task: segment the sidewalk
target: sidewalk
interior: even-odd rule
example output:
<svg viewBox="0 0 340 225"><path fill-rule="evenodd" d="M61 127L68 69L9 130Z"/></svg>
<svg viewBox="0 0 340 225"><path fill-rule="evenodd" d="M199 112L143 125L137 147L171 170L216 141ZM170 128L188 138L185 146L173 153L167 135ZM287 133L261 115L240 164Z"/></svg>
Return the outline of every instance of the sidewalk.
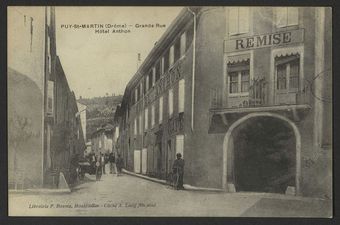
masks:
<svg viewBox="0 0 340 225"><path fill-rule="evenodd" d="M166 181L161 179L154 178L139 174L134 173L123 169L123 172L127 174L151 181L165 185L166 185ZM186 184L182 185L184 186L185 190L196 191L202 191L219 192L225 192L224 190L215 188L209 188L197 187Z"/></svg>
<svg viewBox="0 0 340 225"><path fill-rule="evenodd" d="M252 192L237 192L231 193L226 191L222 189L212 188L197 187L186 184L182 185L184 186L185 190L192 191L214 192L218 192L223 193L227 195L248 196L257 196L268 199L287 200L294 200L306 202L324 201L326 202L331 200L328 199L316 198L299 196L289 195L280 194L276 193L272 193ZM154 182L165 185L167 185L165 180L149 177L145 175L139 174L132 172L123 169L123 173L133 176L137 177Z"/></svg>

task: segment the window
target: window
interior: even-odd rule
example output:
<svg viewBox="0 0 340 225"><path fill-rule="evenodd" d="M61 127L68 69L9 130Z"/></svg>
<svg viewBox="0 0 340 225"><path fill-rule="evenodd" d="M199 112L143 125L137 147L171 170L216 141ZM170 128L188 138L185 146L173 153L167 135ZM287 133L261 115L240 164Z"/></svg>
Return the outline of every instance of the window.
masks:
<svg viewBox="0 0 340 225"><path fill-rule="evenodd" d="M229 79L230 81L229 83L230 85L229 89L230 93L238 93L238 73L236 72L232 72L227 75L229 75Z"/></svg>
<svg viewBox="0 0 340 225"><path fill-rule="evenodd" d="M169 89L168 102L169 112L169 116L170 118L173 114L173 89Z"/></svg>
<svg viewBox="0 0 340 225"><path fill-rule="evenodd" d="M166 58L162 57L160 63L161 70L160 73L162 76L165 70L165 59Z"/></svg>
<svg viewBox="0 0 340 225"><path fill-rule="evenodd" d="M153 69L152 69L148 72L150 73L147 75L148 79L147 77L148 85L148 89L151 89L152 87L152 83Z"/></svg>
<svg viewBox="0 0 340 225"><path fill-rule="evenodd" d="M170 48L169 55L169 66L172 66L173 65L175 60L175 56L174 52L175 48L173 44Z"/></svg>
<svg viewBox="0 0 340 225"><path fill-rule="evenodd" d="M242 71L241 74L241 92L247 92L249 89L249 70L244 70L246 71Z"/></svg>
<svg viewBox="0 0 340 225"><path fill-rule="evenodd" d="M159 124L163 123L162 122L163 116L163 97L162 95L159 99Z"/></svg>
<svg viewBox="0 0 340 225"><path fill-rule="evenodd" d="M135 104L138 100L138 88L136 88L135 91Z"/></svg>
<svg viewBox="0 0 340 225"><path fill-rule="evenodd" d="M140 94L139 99L141 99L143 95L143 83L141 80L139 87L139 89L140 93L139 91Z"/></svg>
<svg viewBox="0 0 340 225"><path fill-rule="evenodd" d="M277 8L276 9L276 23L277 27L285 27L294 25L298 25L298 8L296 7L279 7Z"/></svg>
<svg viewBox="0 0 340 225"><path fill-rule="evenodd" d="M282 90L286 89L286 82L287 84L286 75L286 65L278 65L277 68L277 88L278 90Z"/></svg>
<svg viewBox="0 0 340 225"><path fill-rule="evenodd" d="M161 73L162 64L162 60L161 60L157 62L155 68L155 82L159 80Z"/></svg>
<svg viewBox="0 0 340 225"><path fill-rule="evenodd" d="M180 54L180 39L177 39L174 45L174 62L175 62L180 59L181 55Z"/></svg>
<svg viewBox="0 0 340 225"><path fill-rule="evenodd" d="M165 52L164 56L163 56L161 61L162 65L162 69L161 73L162 71L161 75L163 75L169 68L169 61L170 49L169 49Z"/></svg>
<svg viewBox="0 0 340 225"><path fill-rule="evenodd" d="M144 127L146 131L148 128L148 108L145 108L144 114L145 116L145 120Z"/></svg>
<svg viewBox="0 0 340 225"><path fill-rule="evenodd" d="M249 32L249 8L247 7L233 7L229 9L229 34L233 35L238 34L246 33Z"/></svg>
<svg viewBox="0 0 340 225"><path fill-rule="evenodd" d="M300 70L299 65L300 61L299 59L299 55L290 55L292 56L276 57L275 61L276 69L276 76L277 74L276 82L277 90L289 90L293 91L298 89L299 87L299 80L300 74L299 76Z"/></svg>
<svg viewBox="0 0 340 225"><path fill-rule="evenodd" d="M181 35L180 40L180 57L181 57L185 54L186 48L186 32L185 32Z"/></svg>
<svg viewBox="0 0 340 225"><path fill-rule="evenodd" d="M149 89L149 74L148 74L145 79L145 91L146 93Z"/></svg>
<svg viewBox="0 0 340 225"><path fill-rule="evenodd" d="M184 108L185 92L185 83L184 79L182 79L179 81L178 98L179 98L178 101L178 107L179 113L184 112Z"/></svg>
<svg viewBox="0 0 340 225"><path fill-rule="evenodd" d="M154 103L151 107L151 127L154 127L155 123L155 105Z"/></svg>
<svg viewBox="0 0 340 225"><path fill-rule="evenodd" d="M249 90L250 78L249 63L249 59L247 60L242 62L229 64L227 65L228 69L229 94L230 93L232 94L237 93L247 93Z"/></svg>

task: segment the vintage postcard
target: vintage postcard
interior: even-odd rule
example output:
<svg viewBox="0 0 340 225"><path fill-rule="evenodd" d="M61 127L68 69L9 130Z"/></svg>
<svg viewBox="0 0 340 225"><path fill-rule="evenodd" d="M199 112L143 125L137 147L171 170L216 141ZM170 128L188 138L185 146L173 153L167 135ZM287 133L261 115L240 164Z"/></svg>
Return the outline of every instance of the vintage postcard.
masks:
<svg viewBox="0 0 340 225"><path fill-rule="evenodd" d="M132 216L171 217L186 216L203 217L333 217L332 165L332 9L328 7L221 7L124 7L112 6L98 7L8 6L8 75L8 198L9 216L97 216L128 217Z"/></svg>

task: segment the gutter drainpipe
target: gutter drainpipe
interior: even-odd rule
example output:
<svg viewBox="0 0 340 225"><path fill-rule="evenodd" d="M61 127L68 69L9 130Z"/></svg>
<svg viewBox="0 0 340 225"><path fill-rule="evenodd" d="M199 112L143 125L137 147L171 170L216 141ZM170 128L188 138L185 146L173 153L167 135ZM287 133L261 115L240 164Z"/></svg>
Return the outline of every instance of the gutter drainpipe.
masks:
<svg viewBox="0 0 340 225"><path fill-rule="evenodd" d="M197 16L196 13L191 10L190 7L187 7L188 11L193 14L194 18L193 25L194 29L193 34L193 54L192 71L192 89L191 98L192 96L191 105L191 129L193 132L194 128L194 103L195 95L194 97L195 91L195 74L196 48L196 20Z"/></svg>

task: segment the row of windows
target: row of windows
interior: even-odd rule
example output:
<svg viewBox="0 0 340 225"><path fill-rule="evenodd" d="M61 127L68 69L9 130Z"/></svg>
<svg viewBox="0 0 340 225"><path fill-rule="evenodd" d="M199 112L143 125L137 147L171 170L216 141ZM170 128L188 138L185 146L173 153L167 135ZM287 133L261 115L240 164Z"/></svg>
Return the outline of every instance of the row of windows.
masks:
<svg viewBox="0 0 340 225"><path fill-rule="evenodd" d="M155 86L156 83L164 73L168 71L175 63L178 60L183 56L184 56L192 41L193 35L193 29L189 29L181 34L174 42L165 52L150 70L146 76L142 79L135 89L133 98L132 100L133 104L140 100L145 93L150 89Z"/></svg>
<svg viewBox="0 0 340 225"><path fill-rule="evenodd" d="M277 57L275 58L276 90L285 90L294 91L298 90L299 86L300 68L300 61L299 56L297 53L296 55ZM245 61L247 62L228 64L228 81L229 85L228 88L230 94L235 94L246 93L249 91L250 83L250 73L249 60Z"/></svg>
<svg viewBox="0 0 340 225"><path fill-rule="evenodd" d="M150 128L154 127L156 123L156 113L158 114L158 123L162 125L163 119L163 100L164 102L163 96L160 96L160 98L148 107L147 106L144 110L144 130L145 130L149 129L149 125L151 122L151 126ZM178 113L180 113L184 112L184 105L185 87L185 83L184 79L183 79L179 81L178 86ZM167 108L169 117L170 119L173 115L174 111L174 89L170 88L167 93L168 97L168 103ZM138 117L137 115L134 121L134 133L135 135L143 133L143 120L142 113L141 111ZM156 103L158 107L156 112ZM149 120L149 116L151 115L150 122Z"/></svg>
<svg viewBox="0 0 340 225"><path fill-rule="evenodd" d="M233 8L229 8L229 15L228 19L229 23L229 34L232 35L247 33L249 32L250 16L250 8L248 7L231 7ZM298 8L294 7L278 7L276 8L275 9L275 15L274 22L275 20L275 25L279 28L296 25L298 25Z"/></svg>

